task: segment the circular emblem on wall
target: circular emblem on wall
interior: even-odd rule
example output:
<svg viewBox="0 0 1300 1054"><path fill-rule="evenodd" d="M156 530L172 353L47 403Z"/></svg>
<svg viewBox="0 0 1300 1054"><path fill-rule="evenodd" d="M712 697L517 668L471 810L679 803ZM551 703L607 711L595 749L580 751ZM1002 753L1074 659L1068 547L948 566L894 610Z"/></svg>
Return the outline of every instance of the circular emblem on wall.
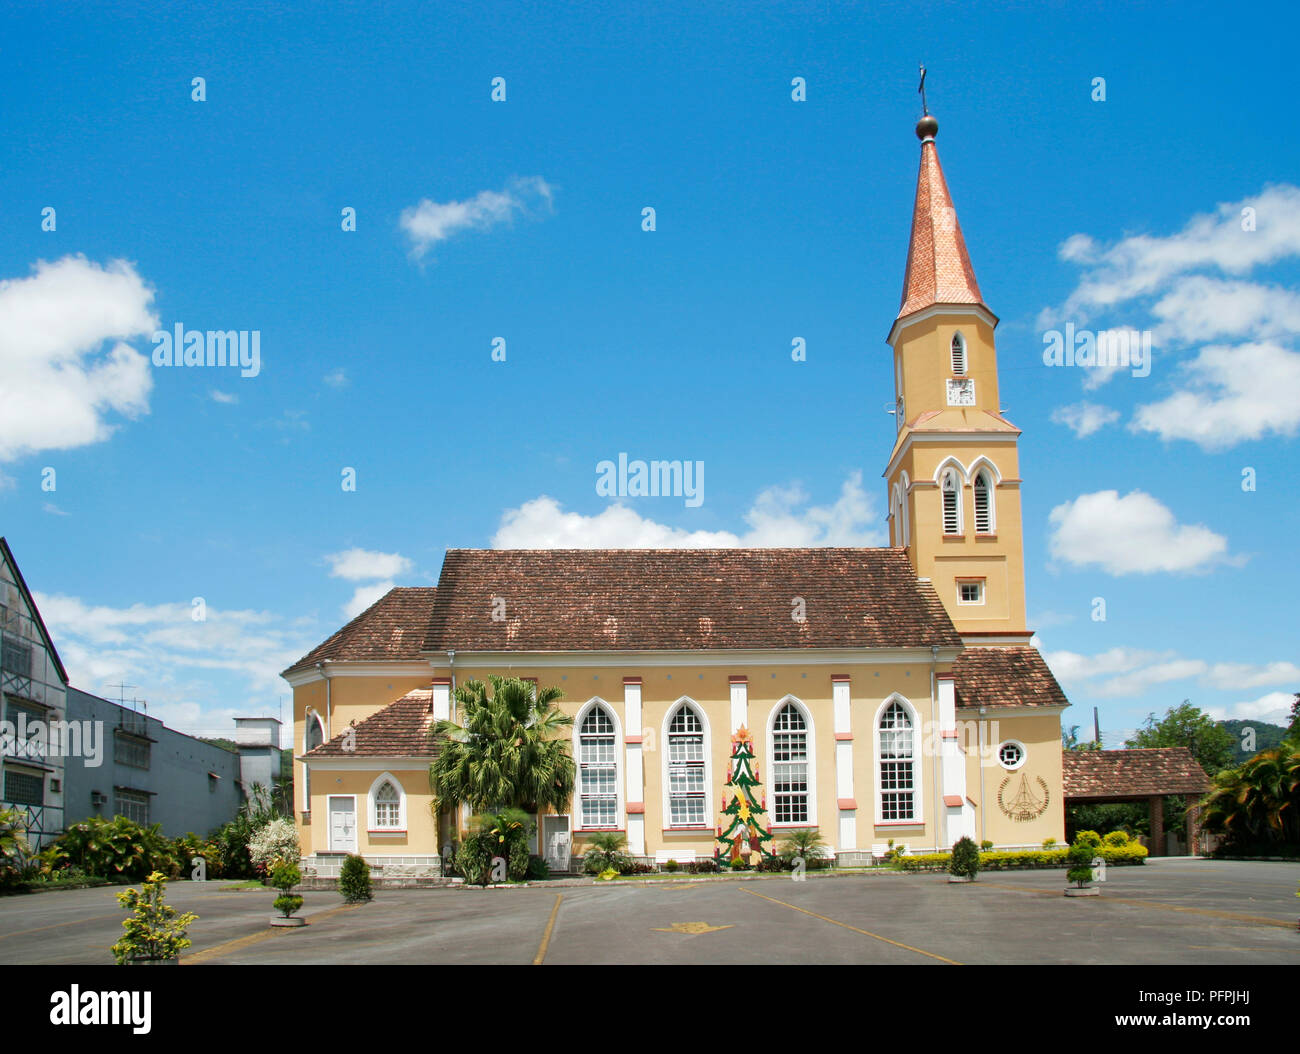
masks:
<svg viewBox="0 0 1300 1054"><path fill-rule="evenodd" d="M997 798L999 808L1007 817L1016 822L1028 822L1036 819L1044 813L1050 801L1050 790L1042 777L1034 777L1038 792L1037 794L1027 775L1021 773L1015 794L1008 800L1007 795L1008 787L1016 780L1016 776L1010 776L1003 780L999 788Z"/></svg>

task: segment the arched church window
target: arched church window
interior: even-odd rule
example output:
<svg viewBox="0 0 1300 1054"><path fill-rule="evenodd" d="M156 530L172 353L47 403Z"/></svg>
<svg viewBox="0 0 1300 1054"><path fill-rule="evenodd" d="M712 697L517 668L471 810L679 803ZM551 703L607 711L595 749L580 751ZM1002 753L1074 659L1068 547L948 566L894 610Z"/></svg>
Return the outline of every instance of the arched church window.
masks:
<svg viewBox="0 0 1300 1054"><path fill-rule="evenodd" d="M579 732L580 802L580 823L583 828L613 827L617 824L618 774L615 725L608 712L598 705L591 709L583 721Z"/></svg>
<svg viewBox="0 0 1300 1054"><path fill-rule="evenodd" d="M809 822L809 774L808 727L802 712L792 703L787 703L778 713L773 725L772 741L774 807L774 822L781 824Z"/></svg>
<svg viewBox="0 0 1300 1054"><path fill-rule="evenodd" d="M908 821L916 818L916 782L914 738L914 727L909 711L896 699L881 714L878 726L878 780L880 818L884 821Z"/></svg>

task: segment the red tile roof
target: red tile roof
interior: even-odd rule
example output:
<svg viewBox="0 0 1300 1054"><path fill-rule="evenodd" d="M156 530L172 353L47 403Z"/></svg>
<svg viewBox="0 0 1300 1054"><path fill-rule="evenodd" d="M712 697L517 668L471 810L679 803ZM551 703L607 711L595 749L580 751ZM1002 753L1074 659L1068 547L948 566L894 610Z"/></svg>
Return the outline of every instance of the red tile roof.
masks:
<svg viewBox="0 0 1300 1054"><path fill-rule="evenodd" d="M316 664L321 661L390 661L419 660L425 630L437 591L432 587L399 587L391 590L359 615L283 672L287 674Z"/></svg>
<svg viewBox="0 0 1300 1054"><path fill-rule="evenodd" d="M850 648L960 647L960 639L930 582L919 582L902 548L737 549L583 550L450 550L446 555L424 642L428 651L583 651ZM797 621L797 598L803 599L807 617Z"/></svg>
<svg viewBox="0 0 1300 1054"><path fill-rule="evenodd" d="M1186 747L1090 751L1062 751L1064 798L1079 800L1119 799L1170 794L1202 795L1210 789L1211 781L1190 751Z"/></svg>
<svg viewBox="0 0 1300 1054"><path fill-rule="evenodd" d="M962 707L1039 707L1068 705L1068 700L1038 650L1030 646L1007 647L971 647L962 652L955 661L953 669L957 704Z"/></svg>
<svg viewBox="0 0 1300 1054"><path fill-rule="evenodd" d="M898 318L936 304L974 304L983 306L982 298L933 139L923 141L904 285Z"/></svg>
<svg viewBox="0 0 1300 1054"><path fill-rule="evenodd" d="M433 722L432 711L432 688L413 690L369 717L351 727L353 749L343 749L349 738L346 729L332 739L308 752L307 758L336 757L364 757L434 759L437 751L430 733Z"/></svg>

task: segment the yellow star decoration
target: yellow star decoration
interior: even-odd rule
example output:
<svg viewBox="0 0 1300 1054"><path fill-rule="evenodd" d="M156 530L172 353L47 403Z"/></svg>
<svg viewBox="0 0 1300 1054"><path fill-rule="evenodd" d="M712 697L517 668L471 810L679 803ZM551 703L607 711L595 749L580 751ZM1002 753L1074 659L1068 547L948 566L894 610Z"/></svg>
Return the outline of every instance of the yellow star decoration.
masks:
<svg viewBox="0 0 1300 1054"><path fill-rule="evenodd" d="M738 818L743 822L747 824L752 812L747 802L742 799L737 814Z"/></svg>
<svg viewBox="0 0 1300 1054"><path fill-rule="evenodd" d="M733 927L732 925L712 926L705 922L700 921L696 922L678 922L667 928L653 928L657 932L665 932L692 935L714 932Z"/></svg>

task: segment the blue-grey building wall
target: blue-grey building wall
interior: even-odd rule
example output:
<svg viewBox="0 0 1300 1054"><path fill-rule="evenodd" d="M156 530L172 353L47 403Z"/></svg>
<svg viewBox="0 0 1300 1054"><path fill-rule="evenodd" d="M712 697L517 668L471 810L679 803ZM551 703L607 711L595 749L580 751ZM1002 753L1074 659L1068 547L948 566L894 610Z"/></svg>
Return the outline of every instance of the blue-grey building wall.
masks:
<svg viewBox="0 0 1300 1054"><path fill-rule="evenodd" d="M162 722L134 710L70 687L67 693L67 714L69 721L92 722L102 738L101 764L95 768L87 757L67 757L64 778L64 821L66 826L91 816L113 817L118 811L119 792L124 789L135 797L148 797L148 823L161 823L163 833L172 838L191 831L202 836L235 817L243 801L238 754L167 728ZM147 769L124 763L124 757L144 761L147 742Z"/></svg>

